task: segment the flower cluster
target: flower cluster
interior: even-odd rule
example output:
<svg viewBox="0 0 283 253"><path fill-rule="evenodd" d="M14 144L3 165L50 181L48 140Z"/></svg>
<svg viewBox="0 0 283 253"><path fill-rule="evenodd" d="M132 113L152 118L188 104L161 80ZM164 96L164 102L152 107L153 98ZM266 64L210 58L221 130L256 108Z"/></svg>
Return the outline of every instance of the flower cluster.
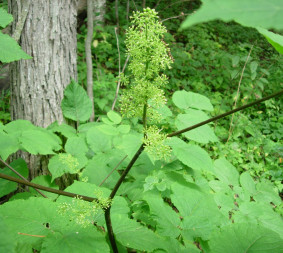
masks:
<svg viewBox="0 0 283 253"><path fill-rule="evenodd" d="M145 128L145 133L144 137L143 142L145 145L145 151L149 154L155 159L161 159L166 160L170 157L171 149L168 145L165 144L165 141L167 138L166 134L162 134L155 124L154 126L151 126L146 129Z"/></svg>
<svg viewBox="0 0 283 253"><path fill-rule="evenodd" d="M61 215L67 215L68 219L83 227L86 227L93 224L93 220L94 216L98 211L100 209L104 209L108 208L111 204L111 200L108 198L103 197L103 195L102 191L97 190L96 189L95 194L97 197L98 201L88 202L83 200L79 197L75 198L73 198L71 203L65 203L67 202L62 203L59 207L58 212Z"/></svg>
<svg viewBox="0 0 283 253"><path fill-rule="evenodd" d="M155 159L166 159L170 154L170 147L164 144L166 138L166 134L161 134L159 129L155 126L147 127L147 123L152 123L160 121L160 116L156 109L162 106L167 102L162 88L168 83L167 76L160 72L170 67L170 65L173 61L170 55L170 50L167 44L163 41L164 33L166 33L166 28L159 22L157 14L153 9L147 8L142 12L135 12L132 18L132 26L127 30L126 42L127 52L131 59L129 67L132 74L129 78L121 74L120 79L125 86L131 84L131 88L125 91L121 99L121 113L128 118L133 117L142 117L144 122L144 137L143 141L145 145L145 150Z"/></svg>
<svg viewBox="0 0 283 253"><path fill-rule="evenodd" d="M127 52L131 57L129 68L132 74L131 79L131 88L124 93L121 99L121 111L124 116L129 117L141 117L143 114L143 108L146 103L148 106L148 117L149 121L155 121L160 117L153 107L158 108L166 103L166 99L163 91L160 87L164 87L167 82L167 76L159 73L163 70L170 67L172 60L169 55L170 51L167 44L162 39L167 29L158 21L157 13L153 9L147 8L142 12L135 12L132 18L132 25L127 32L126 42ZM121 77L125 85L129 85L129 78ZM151 103L148 105L149 100Z"/></svg>

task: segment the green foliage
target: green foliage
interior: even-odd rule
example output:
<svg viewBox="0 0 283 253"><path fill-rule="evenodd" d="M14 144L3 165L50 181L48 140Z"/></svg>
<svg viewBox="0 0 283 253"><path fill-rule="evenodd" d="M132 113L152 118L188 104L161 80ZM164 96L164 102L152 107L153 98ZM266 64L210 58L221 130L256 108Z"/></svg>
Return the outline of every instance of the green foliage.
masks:
<svg viewBox="0 0 283 253"><path fill-rule="evenodd" d="M76 128L55 122L46 128L37 127L25 120L18 120L4 125L0 123L0 157L5 160L19 150L24 150L31 154L50 155L48 162L49 175L36 177L32 182L58 189L54 179L71 173L76 175L76 179L65 191L96 198L99 202L86 202L78 198L71 199L65 196L44 192L50 199L45 199L32 189L26 193L18 193L0 207L0 252L30 252L35 250L43 252L111 252L103 210L111 204L111 217L113 229L119 252L135 251L140 252L212 252L281 252L283 240L282 202L278 193L280 188L277 184L282 174L275 160L282 159L282 150L279 142L282 136L281 128L280 101L271 100L260 106L247 117L241 112L239 121L235 114L236 124L229 142L225 144L228 134L229 124L222 121L213 128L206 125L177 137L167 138L165 133L160 133L160 128L167 133L193 125L230 108L235 87L230 87L244 64L249 47L242 44L233 45L232 41L242 40L246 32L258 39L253 30L241 30L238 25L229 24L240 31L229 38L223 37L226 29L222 22L195 27L188 36L181 31L177 40L183 40L182 44L171 38L175 44L172 51L175 60L168 84L165 76L159 73L162 69L155 61L148 62L150 50L156 46L157 60L172 61L159 53L168 53L167 45L154 38L148 48L145 38L150 32L146 24L137 22L138 12L135 25L131 29L135 41L129 42L133 55L140 61L133 60L131 64L136 64L143 73L135 73L136 69L123 77L133 87L139 86L137 101L157 112L159 126L141 122L137 118L123 119L118 112L108 111L110 96L99 105L100 111L106 110L98 122L87 122L90 115L90 101L82 87L73 82L65 90L62 108L65 117L81 123ZM270 91L274 88L257 76L273 76L269 82L273 84L279 80L280 68L277 74L269 74L259 57L262 48L254 48L257 53L247 64L246 74L243 78L243 93L239 103L247 102L245 96L253 89L248 85L256 80L261 82L262 87L255 91ZM145 151L137 160L112 201L108 199L110 192L142 143L146 144ZM142 15L141 21L153 17L154 22L148 21L157 28L152 30L152 37L155 32L162 31L155 12L148 9ZM0 179L0 197L17 190L17 184ZM167 93L180 87L182 91L176 91L169 103L169 107L160 105L165 102L161 85L166 85ZM22 159L10 164L27 178L28 169ZM101 52L112 47L107 44L109 32L97 43L103 45ZM133 97L130 101L139 113L134 116L143 116ZM98 95L102 97L107 87L116 87L103 83L101 87L105 90ZM105 52L100 59L108 59L113 52ZM109 82L117 80L106 71L103 76L109 76ZM230 53L221 52L220 47L226 48ZM275 52L265 52L264 57L270 56ZM139 39L143 46L137 51ZM220 37L213 36L215 31L219 31ZM5 167L3 173L12 175ZM95 34L95 40L103 35ZM154 98L158 94L162 101ZM278 63L276 56L273 62ZM223 71L220 66L226 66ZM269 114L264 116L263 111Z"/></svg>
<svg viewBox="0 0 283 253"><path fill-rule="evenodd" d="M16 61L22 59L31 59L31 57L23 51L14 39L9 36L5 34L3 34L0 30L0 46L1 50L0 57L0 61L4 63L8 63L14 61ZM0 8L0 27L5 28L13 19L12 15L7 13L7 11L2 8Z"/></svg>
<svg viewBox="0 0 283 253"><path fill-rule="evenodd" d="M229 1L217 0L214 2L207 0L202 0L203 4L201 8L193 15L184 22L181 27L186 28L196 23L205 22L216 19L221 19L227 22L234 20L242 25L255 27L260 26L269 29L269 28L282 29L282 23L283 19L281 13L283 8L280 0L274 0L267 2L263 0L246 1L242 0L243 1L233 0Z"/></svg>
<svg viewBox="0 0 283 253"><path fill-rule="evenodd" d="M207 0L203 0L203 5L197 12L186 19L180 28L187 28L192 25L217 19L220 19L226 22L234 20L242 25L252 27L258 28L258 31L263 34L275 49L282 54L283 41L283 37L281 35L270 32L262 28L268 28L266 29L274 28L279 30L283 28L282 24L283 20L281 13L283 9L282 3L278 0L274 0L267 2L263 0L256 0L252 2L234 0L228 1L218 0L214 2ZM255 5L260 7L258 8L253 8Z"/></svg>
<svg viewBox="0 0 283 253"><path fill-rule="evenodd" d="M92 108L91 102L88 96L87 95L85 90L74 81L72 81L66 88L64 92L64 97L61 103L63 115L67 118L76 121L83 122L87 121L90 117Z"/></svg>
<svg viewBox="0 0 283 253"><path fill-rule="evenodd" d="M17 183L9 181L2 179L0 179L0 197L2 197L10 193L15 191L18 187ZM14 160L10 165L13 168L24 177L27 178L28 176L28 169L26 164L24 160L22 159L16 159L18 160ZM15 173L8 168L6 167L0 172L7 175L14 176L18 178L21 178L17 175L15 175Z"/></svg>

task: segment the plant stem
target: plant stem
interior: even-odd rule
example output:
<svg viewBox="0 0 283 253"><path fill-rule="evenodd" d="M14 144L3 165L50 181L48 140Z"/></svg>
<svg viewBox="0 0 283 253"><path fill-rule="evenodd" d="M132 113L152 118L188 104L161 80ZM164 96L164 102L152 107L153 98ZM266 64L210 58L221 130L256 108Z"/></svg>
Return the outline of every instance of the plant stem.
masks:
<svg viewBox="0 0 283 253"><path fill-rule="evenodd" d="M247 108L265 101L277 96L281 96L283 93L283 89L279 91L263 98L237 108L227 112L214 117L207 120L194 125L172 133L168 135L167 136L167 137L171 137L176 136L194 129L207 124L211 122L215 121L221 118L225 117L229 115Z"/></svg>
<svg viewBox="0 0 283 253"><path fill-rule="evenodd" d="M28 182L30 182L24 177L23 177L20 173L10 166L10 165L0 158L0 160L2 163L16 174L25 181ZM49 198L47 196L37 189L35 188L36 191L45 198Z"/></svg>
<svg viewBox="0 0 283 253"><path fill-rule="evenodd" d="M144 145L142 144L139 149L134 156L130 162L127 167L123 172L121 176L116 184L113 189L109 197L111 199L113 199L115 196L118 190L128 173L140 155L144 149ZM108 236L114 253L118 253L118 251L115 239L110 215L111 205L105 210L105 219L108 232Z"/></svg>

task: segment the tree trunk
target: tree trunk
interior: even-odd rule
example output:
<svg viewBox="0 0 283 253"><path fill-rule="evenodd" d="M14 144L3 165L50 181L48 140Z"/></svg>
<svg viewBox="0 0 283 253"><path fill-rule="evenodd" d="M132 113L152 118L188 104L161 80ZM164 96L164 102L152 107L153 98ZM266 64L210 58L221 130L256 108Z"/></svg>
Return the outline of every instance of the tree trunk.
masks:
<svg viewBox="0 0 283 253"><path fill-rule="evenodd" d="M35 1L30 1L28 12L21 35L19 43L24 51L33 57L31 60L21 60L10 65L11 94L11 116L12 120L23 119L28 120L38 126L45 127L57 120L60 124L63 120L63 116L60 106L63 95L64 88L70 83L71 79L77 80L76 28L77 0L39 0ZM12 34L23 9L22 0L9 0L9 9L14 18L12 29ZM31 178L43 173L40 169L43 165L38 158L26 154L24 157L28 163L30 170Z"/></svg>
<svg viewBox="0 0 283 253"><path fill-rule="evenodd" d="M94 11L93 20L97 22L96 23L95 25L99 24L103 25L104 23L104 18L106 6L106 0L93 0L93 9ZM87 4L87 0L79 0L78 5L77 12L78 10L78 15L80 15L85 12L86 15Z"/></svg>

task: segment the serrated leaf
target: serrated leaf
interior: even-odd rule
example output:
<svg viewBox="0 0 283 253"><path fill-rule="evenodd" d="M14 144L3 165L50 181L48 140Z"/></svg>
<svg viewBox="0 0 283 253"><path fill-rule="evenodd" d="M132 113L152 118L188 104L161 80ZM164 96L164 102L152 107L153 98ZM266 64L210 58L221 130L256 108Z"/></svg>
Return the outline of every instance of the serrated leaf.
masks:
<svg viewBox="0 0 283 253"><path fill-rule="evenodd" d="M115 146L116 147L121 150L122 150L130 157L132 157L137 151L142 143L142 135L140 134L133 134L129 133L131 134L123 135L121 140L120 137L118 141L116 141Z"/></svg>
<svg viewBox="0 0 283 253"><path fill-rule="evenodd" d="M32 57L25 53L13 38L12 38L6 34L3 34L0 30L0 49L1 47L0 60L4 63L8 63L14 61L16 61L22 59L31 59Z"/></svg>
<svg viewBox="0 0 283 253"><path fill-rule="evenodd" d="M43 243L41 253L73 253L90 252L99 253L103 252L107 253L111 251L108 244L106 241L105 235L94 230L90 231L82 231L78 232L74 231L67 232L63 234L60 232L56 232L46 238Z"/></svg>
<svg viewBox="0 0 283 253"><path fill-rule="evenodd" d="M4 179L0 179L0 197L4 196L11 192L15 191L18 187L18 184L14 182L9 181ZM16 160L15 160L9 165L24 177L27 178L29 173L26 162L22 159L21 158ZM1 173L12 176L12 177L21 178L16 174L10 169L6 167L3 169L1 169Z"/></svg>
<svg viewBox="0 0 283 253"><path fill-rule="evenodd" d="M176 119L175 124L179 130L192 126L208 119L208 117L204 112L197 110L190 109L186 111L186 114L179 114ZM204 125L202 126L197 128L190 131L186 132L183 134L187 139L196 141L197 142L207 144L205 143L212 142L216 142L219 140L218 139L211 127L208 125Z"/></svg>
<svg viewBox="0 0 283 253"><path fill-rule="evenodd" d="M0 9L0 27L5 28L7 25L13 21L13 16L6 11L5 9L1 8Z"/></svg>
<svg viewBox="0 0 283 253"><path fill-rule="evenodd" d="M224 182L228 185L238 186L239 184L239 174L236 168L229 162L224 158L220 158L222 159L217 159L214 163L214 167L213 171L216 176L220 181Z"/></svg>
<svg viewBox="0 0 283 253"><path fill-rule="evenodd" d="M277 233L261 226L251 223L244 223L242 224L232 224L228 226L221 228L220 231L216 232L213 236L209 242L210 250L209 252L214 253L221 253L225 252L234 253L244 252L249 253L257 253L261 252L268 253L282 253L283 245L283 241Z"/></svg>
<svg viewBox="0 0 283 253"><path fill-rule="evenodd" d="M59 189L59 186L55 184L55 182L52 183L52 177L49 175L41 175L36 177L30 182L37 184L48 187L56 189ZM55 199L59 196L58 195L50 192L45 192L47 191L40 190L44 195L51 199ZM34 188L30 187L30 193L35 194L33 195L41 196Z"/></svg>
<svg viewBox="0 0 283 253"><path fill-rule="evenodd" d="M150 213L153 215L153 219L157 222L156 228L159 235L166 236L175 238L179 236L181 231L180 230L181 221L178 214L171 208L168 204L164 203L163 199L159 196L150 193L146 193L143 198L148 204L150 209Z"/></svg>
<svg viewBox="0 0 283 253"><path fill-rule="evenodd" d="M62 101L61 106L64 117L71 119L75 121L83 122L88 121L90 117L92 112L92 106L91 101L86 92L81 86L74 81L73 81L65 88L64 93L64 97Z"/></svg>
<svg viewBox="0 0 283 253"><path fill-rule="evenodd" d="M113 214L112 217L113 230L115 234L117 241L126 247L135 249L145 251L151 252L158 248L164 248L164 241L156 234L152 231L133 220L129 219L123 215Z"/></svg>
<svg viewBox="0 0 283 253"><path fill-rule="evenodd" d="M279 213L274 212L273 208L272 207L269 203L263 202L243 202L239 207L239 212L235 212L233 216L235 223L252 223L259 224L269 229L274 231L280 235L283 240L283 223L282 218Z"/></svg>
<svg viewBox="0 0 283 253"><path fill-rule="evenodd" d="M48 168L52 175L52 183L54 179L59 177L66 173L75 174L73 173L78 173L80 169L78 159L70 154L65 153L61 153L52 157L49 161L48 166Z"/></svg>
<svg viewBox="0 0 283 253"><path fill-rule="evenodd" d="M66 137L68 138L77 136L76 135L76 129L64 123L62 123L59 125L57 121L56 121L47 127L47 130L51 131L55 133L56 132L60 133Z"/></svg>
<svg viewBox="0 0 283 253"><path fill-rule="evenodd" d="M205 150L198 146L185 143L185 142L178 138L174 137L167 143L172 147L173 152L180 161L193 169L203 171L211 171L212 169L212 161L208 154Z"/></svg>
<svg viewBox="0 0 283 253"><path fill-rule="evenodd" d="M83 241L83 238L87 238L88 242L84 241L88 250L89 244L93 246L92 251L96 246L100 249L105 249L101 252L109 252L107 246L104 236L93 226L91 226L84 228L70 221L68 215L62 215L58 213L58 206L61 205L44 198L30 198L27 200L17 200L0 205L0 212L9 226L13 234L13 240L19 244L27 244L40 249L43 241L44 252L51 252L45 247L49 246L50 240L59 247L63 247L62 242L63 238L69 238L73 240L71 242L67 240L65 241L67 249L69 249L71 244L74 248L67 252L73 252L77 253L82 252L82 246L78 249L72 244L79 244L81 245L79 241ZM54 252L64 252L64 249L58 248L59 251L51 251ZM60 232L60 236L53 234Z"/></svg>
<svg viewBox="0 0 283 253"><path fill-rule="evenodd" d="M41 242L46 235L50 233L53 228L53 224L56 228L56 223L51 223L51 217L57 217L56 204L48 199L42 198L34 198L34 197L27 200L15 200L4 204L0 206L0 212L9 226L13 235L13 240L18 243L25 243L31 245L35 245ZM31 236L27 236L20 233L32 235L37 235L42 237ZM49 228L46 227L46 223L49 223Z"/></svg>
<svg viewBox="0 0 283 253"><path fill-rule="evenodd" d="M117 128L117 129L120 133L125 134L129 133L130 129L131 129L130 125L119 125Z"/></svg>
<svg viewBox="0 0 283 253"><path fill-rule="evenodd" d="M215 230L219 225L223 223L228 222L228 216L226 219L220 212L212 196L212 195L202 192L191 187L186 187L177 183L174 183L171 188L173 192L171 196L171 200L174 205L178 210L180 214L183 219L182 234L187 240L191 240L196 237L200 237L204 240L208 240L213 230Z"/></svg>
<svg viewBox="0 0 283 253"><path fill-rule="evenodd" d="M97 130L98 129L103 133L107 135L114 136L114 135L118 135L119 133L116 127L111 125L105 124L97 126Z"/></svg>
<svg viewBox="0 0 283 253"><path fill-rule="evenodd" d="M35 130L23 131L20 137L19 136L19 141L21 144L22 148L23 148L28 152L35 155L38 154L45 155L50 154L54 154L54 150L56 151L60 149L61 149L61 140L55 135L45 129L37 129L39 130Z"/></svg>
<svg viewBox="0 0 283 253"><path fill-rule="evenodd" d="M86 156L86 154L89 149L87 146L87 145L84 138L80 137L71 137L70 139L69 137L65 145L65 151L70 154L77 158L79 163L79 167L80 169L84 167L87 164L88 160Z"/></svg>
<svg viewBox="0 0 283 253"><path fill-rule="evenodd" d="M50 154L54 154L53 150L54 151L61 149L61 141L59 137L46 129L34 126L30 121L24 120L17 120L11 122L5 126L4 130L12 137L17 138L18 141L21 148L32 154L40 154L45 155Z"/></svg>
<svg viewBox="0 0 283 253"><path fill-rule="evenodd" d="M115 124L117 124L121 123L122 119L120 115L118 113L111 110L111 111L108 112L107 115L110 120Z"/></svg>
<svg viewBox="0 0 283 253"><path fill-rule="evenodd" d="M86 138L88 144L93 151L97 153L100 152L104 152L111 149L111 136L107 135L102 132L96 127L92 127L87 133Z"/></svg>
<svg viewBox="0 0 283 253"><path fill-rule="evenodd" d="M256 191L256 186L254 181L250 175L250 172L248 171L245 172L240 175L240 182L243 189L252 195L256 194L257 190Z"/></svg>
<svg viewBox="0 0 283 253"><path fill-rule="evenodd" d="M119 178L120 177L118 171L110 172L114 169L109 167L107 163L109 162L109 153L105 153L107 154L99 154L94 156L88 163L83 172L82 177L83 178L87 178L88 182L98 185L110 174L112 175L104 182L103 186L112 187L114 187L115 184Z"/></svg>
<svg viewBox="0 0 283 253"><path fill-rule="evenodd" d="M14 237L9 227L9 224L5 221L4 217L0 214L0 228L1 226L0 235L0 239L1 237L0 244L0 252L4 252L15 253L16 242L13 237ZM1 8L0 10L0 16L1 14Z"/></svg>
<svg viewBox="0 0 283 253"><path fill-rule="evenodd" d="M281 0L272 0L268 1L262 0L255 0L251 1L241 0L213 0L215 1L207 0L203 0L201 8L191 15L182 23L181 28L185 29L195 24L196 24L213 20L218 19L228 22L233 20L245 26L256 27L260 26L267 29L272 28L279 29L279 30L283 28L283 15L282 17L283 7Z"/></svg>
<svg viewBox="0 0 283 253"><path fill-rule="evenodd" d="M18 141L14 136L6 134L7 133L1 132L0 133L0 157L4 160L5 160L13 153L14 153L20 149L20 145Z"/></svg>
<svg viewBox="0 0 283 253"><path fill-rule="evenodd" d="M11 123L6 124L4 129L7 133L16 137L19 137L23 131L34 130L38 130L39 128L33 125L30 121L26 120L16 120L14 121L9 122Z"/></svg>
<svg viewBox="0 0 283 253"><path fill-rule="evenodd" d="M175 105L181 109L186 109L193 108L203 110L213 111L213 107L209 99L206 97L200 94L191 92L188 92L184 90L180 91L178 91L174 92L172 99Z"/></svg>

